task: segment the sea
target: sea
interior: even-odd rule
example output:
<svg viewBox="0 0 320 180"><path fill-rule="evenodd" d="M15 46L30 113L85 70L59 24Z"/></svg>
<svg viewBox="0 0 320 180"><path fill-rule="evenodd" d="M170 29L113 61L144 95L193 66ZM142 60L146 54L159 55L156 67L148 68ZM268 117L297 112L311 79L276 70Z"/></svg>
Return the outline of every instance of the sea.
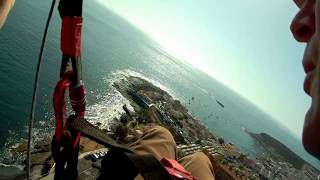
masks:
<svg viewBox="0 0 320 180"><path fill-rule="evenodd" d="M148 80L167 91L175 98L179 100L188 108L190 113L204 124L216 135L228 142L236 144L243 153L252 156L262 155L262 149L243 129L256 133L265 132L279 140L301 157L320 170L320 162L308 154L301 145L301 140L267 114L247 100L215 79L185 62L170 55L157 43L141 30L94 0L84 1L84 11L83 44L82 48L83 76L87 92L87 117L91 120L99 121L103 124L107 124L112 118L122 114L121 107L124 103L128 103L112 86L113 82L122 76L137 76ZM0 164L16 164L20 161L9 152L9 147L27 138L28 125L36 66L43 32L51 1L35 0L21 0L16 2L15 6L9 16L5 25L0 32ZM49 30L40 73L39 89L36 107L35 127L33 136L35 141L53 133L54 117L52 105L52 96L55 85L58 80L61 60L60 41L61 20L55 8ZM224 106L219 105L217 101L221 102Z"/></svg>

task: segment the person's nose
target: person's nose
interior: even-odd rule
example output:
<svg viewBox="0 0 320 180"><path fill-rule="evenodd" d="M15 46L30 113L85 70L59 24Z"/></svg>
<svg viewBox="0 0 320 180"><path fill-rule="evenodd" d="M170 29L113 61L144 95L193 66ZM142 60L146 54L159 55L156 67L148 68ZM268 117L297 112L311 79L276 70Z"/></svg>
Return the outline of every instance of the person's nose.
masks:
<svg viewBox="0 0 320 180"><path fill-rule="evenodd" d="M290 28L293 35L296 40L300 42L308 42L314 34L315 32L316 27L315 22L315 3L309 4L311 3L305 3L301 8L297 15L295 17L292 21Z"/></svg>

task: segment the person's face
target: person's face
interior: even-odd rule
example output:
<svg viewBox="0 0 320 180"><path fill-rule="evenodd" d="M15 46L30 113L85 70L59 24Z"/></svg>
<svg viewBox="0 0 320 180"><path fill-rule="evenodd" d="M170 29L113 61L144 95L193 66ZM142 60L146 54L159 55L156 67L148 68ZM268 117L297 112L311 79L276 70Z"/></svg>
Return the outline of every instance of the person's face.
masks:
<svg viewBox="0 0 320 180"><path fill-rule="evenodd" d="M311 97L312 101L311 106L306 115L304 125L302 138L305 149L310 153L319 159L320 159L320 45L320 0L305 0L301 5L299 11L293 20L291 26L291 30L294 37L298 42L306 43L305 51L302 62L304 70L306 74L306 78L304 84L304 91Z"/></svg>

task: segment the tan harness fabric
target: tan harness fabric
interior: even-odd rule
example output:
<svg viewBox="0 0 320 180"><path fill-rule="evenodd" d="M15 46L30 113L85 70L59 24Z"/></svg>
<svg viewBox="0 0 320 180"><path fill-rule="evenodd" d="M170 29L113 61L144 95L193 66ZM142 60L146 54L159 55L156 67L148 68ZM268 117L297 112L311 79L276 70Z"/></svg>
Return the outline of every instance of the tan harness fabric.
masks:
<svg viewBox="0 0 320 180"><path fill-rule="evenodd" d="M176 143L172 135L166 128L159 126L153 126L143 134L141 138L128 146L133 151L138 154L148 154L150 153L154 155L154 157L160 161L162 158L177 159L176 152L177 152L176 147ZM195 153L182 158L179 161L185 168L188 171L195 177L199 180L210 180L215 179L213 174L213 168L211 163L209 159L205 154L201 152ZM138 179L142 177L136 178Z"/></svg>

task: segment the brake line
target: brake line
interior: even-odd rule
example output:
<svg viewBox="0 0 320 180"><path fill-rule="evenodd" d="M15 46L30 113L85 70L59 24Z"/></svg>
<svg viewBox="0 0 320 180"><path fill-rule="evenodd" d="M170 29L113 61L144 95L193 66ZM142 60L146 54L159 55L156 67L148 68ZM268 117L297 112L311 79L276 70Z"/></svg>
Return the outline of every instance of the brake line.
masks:
<svg viewBox="0 0 320 180"><path fill-rule="evenodd" d="M28 138L27 157L27 180L30 180L31 170L30 172L31 164L31 151L32 135L33 125L35 113L35 108L37 97L38 86L38 82L40 77L40 69L43 57L43 53L47 35L48 30L56 0L52 0L52 2L48 17L47 19L45 28L43 36L40 50L38 60L35 77L33 88L32 106L31 106L29 122L28 134Z"/></svg>

